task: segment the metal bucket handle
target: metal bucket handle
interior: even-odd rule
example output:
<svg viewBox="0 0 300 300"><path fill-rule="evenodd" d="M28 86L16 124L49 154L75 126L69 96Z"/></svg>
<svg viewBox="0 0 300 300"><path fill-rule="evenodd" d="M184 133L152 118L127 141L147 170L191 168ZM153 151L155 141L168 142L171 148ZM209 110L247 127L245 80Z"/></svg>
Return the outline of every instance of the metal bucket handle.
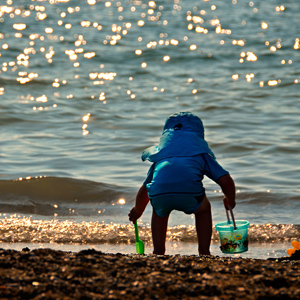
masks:
<svg viewBox="0 0 300 300"><path fill-rule="evenodd" d="M234 228L234 230L237 230L236 224L232 208L227 204L228 207L231 215L232 221ZM226 208L226 213L228 224L232 223L230 221L230 217L227 209Z"/></svg>

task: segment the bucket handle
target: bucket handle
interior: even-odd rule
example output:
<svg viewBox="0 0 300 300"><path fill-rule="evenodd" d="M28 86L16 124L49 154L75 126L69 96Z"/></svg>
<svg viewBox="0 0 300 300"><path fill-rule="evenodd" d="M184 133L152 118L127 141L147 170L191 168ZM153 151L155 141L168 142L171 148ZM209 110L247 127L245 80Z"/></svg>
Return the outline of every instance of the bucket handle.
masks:
<svg viewBox="0 0 300 300"><path fill-rule="evenodd" d="M234 230L237 230L235 219L234 217L232 208L227 204L227 206L229 209L231 215L232 221L234 228ZM226 212L228 223L229 224L231 223L230 220L229 214L227 209L226 208Z"/></svg>

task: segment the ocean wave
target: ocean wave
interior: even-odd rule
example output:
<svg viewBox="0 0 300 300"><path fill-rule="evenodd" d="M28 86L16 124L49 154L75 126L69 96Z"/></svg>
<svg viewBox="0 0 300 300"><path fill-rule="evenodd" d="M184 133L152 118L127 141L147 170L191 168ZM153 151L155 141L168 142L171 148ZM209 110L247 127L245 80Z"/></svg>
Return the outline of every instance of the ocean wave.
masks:
<svg viewBox="0 0 300 300"><path fill-rule="evenodd" d="M29 177L12 180L0 180L0 213L15 214L49 216L97 216L100 210L106 209L106 215L114 215L113 222L117 216L124 216L124 209L129 210L134 201L137 190L137 187L128 187L81 179L62 177L50 177L38 176L36 177ZM288 216L300 207L300 198L298 194L288 190L287 193L273 193L272 191L260 192L256 192L244 190L237 190L237 210L238 215L243 214L243 218L250 218L251 222L256 223L259 217L265 223L273 220L265 219L264 210L268 208L268 216L278 223L287 223L290 221L296 223L296 216L283 219L275 219L282 215L282 210ZM222 193L207 187L206 192L213 206L213 212L223 215L223 211L219 204L222 199ZM261 210L257 211L258 206Z"/></svg>
<svg viewBox="0 0 300 300"><path fill-rule="evenodd" d="M74 204L78 205L90 203L99 203L110 204L115 202L122 198L132 200L133 191L129 188L104 183L100 183L86 180L60 177L49 177L40 176L36 177L21 178L14 180L0 180L0 194L1 212L13 212L14 209L21 213L41 213L50 209L55 204ZM52 210L48 213L52 214Z"/></svg>
<svg viewBox="0 0 300 300"><path fill-rule="evenodd" d="M76 222L67 220L63 221L55 220L34 220L28 217L22 217L13 216L0 219L0 242L5 243L50 243L73 244L130 244L135 243L134 228L133 224L124 224L112 223L108 224L97 222ZM300 235L300 225L272 224L268 224L258 225L252 224L248 231L249 241L253 243L276 243L289 242L294 239L299 241ZM180 225L168 227L167 237L167 241L186 243L197 243L197 238L195 226ZM147 243L152 243L151 232L151 226L141 223L139 232L141 240ZM212 241L217 243L219 240L218 233L213 229Z"/></svg>

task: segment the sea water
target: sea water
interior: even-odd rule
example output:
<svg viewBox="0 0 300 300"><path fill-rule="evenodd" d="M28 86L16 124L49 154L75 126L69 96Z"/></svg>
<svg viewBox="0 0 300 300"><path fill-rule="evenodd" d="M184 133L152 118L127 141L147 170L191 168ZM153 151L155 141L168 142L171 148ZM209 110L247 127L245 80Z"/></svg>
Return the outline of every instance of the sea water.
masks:
<svg viewBox="0 0 300 300"><path fill-rule="evenodd" d="M237 190L237 205L234 211L236 218L250 221L248 257L264 258L272 256L283 256L293 239L300 240L299 152L300 140L299 131L300 125L299 20L300 4L296 1L246 1L242 0L156 1L105 1L91 0L79 1L57 0L31 1L2 0L0 7L0 237L2 247L18 249L25 247L49 247L73 251L89 247L108 252L131 253L135 251L134 232L127 215L134 202L135 194L145 177L150 164L141 162L140 157L144 149L158 142L164 122L168 115L178 111L190 111L202 118L206 131L206 138L222 166L229 171L235 181ZM197 254L197 242L193 216L173 211L169 221L167 254ZM213 182L205 178L204 184L212 206L214 224L226 220L220 188ZM141 239L146 243L146 252L151 254L150 206L139 221ZM220 256L218 234L214 231L212 241L212 253Z"/></svg>

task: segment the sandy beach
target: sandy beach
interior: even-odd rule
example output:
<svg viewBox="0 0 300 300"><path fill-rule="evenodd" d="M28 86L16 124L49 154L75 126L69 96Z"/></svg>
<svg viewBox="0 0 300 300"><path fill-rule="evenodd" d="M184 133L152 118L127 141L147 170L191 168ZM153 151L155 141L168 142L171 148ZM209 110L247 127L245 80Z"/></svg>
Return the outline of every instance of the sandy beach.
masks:
<svg viewBox="0 0 300 300"><path fill-rule="evenodd" d="M22 251L8 250L0 250L0 299L121 299L279 299L300 299L300 261L286 258L267 260L205 256L168 256L109 254L94 250L84 250L76 253L45 249L30 250L27 248Z"/></svg>

